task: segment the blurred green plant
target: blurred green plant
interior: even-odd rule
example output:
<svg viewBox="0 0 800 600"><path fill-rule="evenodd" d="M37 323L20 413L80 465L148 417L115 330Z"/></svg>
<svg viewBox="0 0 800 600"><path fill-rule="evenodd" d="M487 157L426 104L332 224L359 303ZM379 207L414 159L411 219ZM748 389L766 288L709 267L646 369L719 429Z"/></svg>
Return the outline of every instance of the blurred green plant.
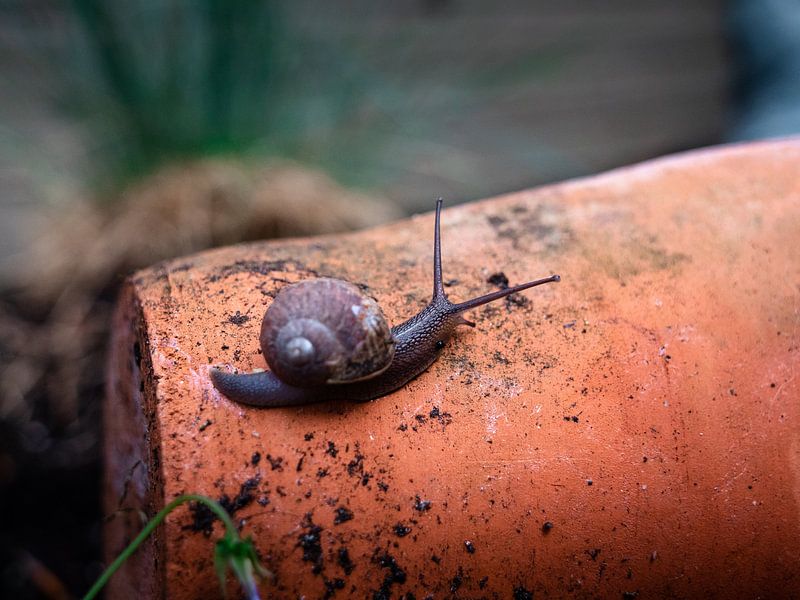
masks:
<svg viewBox="0 0 800 600"><path fill-rule="evenodd" d="M79 103L98 117L95 124L111 139L102 156L115 162L116 171L137 174L169 160L211 154L246 150L274 126L270 118L284 72L285 45L282 36L283 29L276 3L262 0L221 0L175 1L157 0L141 3L128 3L111 0L72 0L73 9L81 24L84 44L77 49L85 77L75 78Z"/></svg>
<svg viewBox="0 0 800 600"><path fill-rule="evenodd" d="M529 133L481 118L522 86L558 77L572 46L561 41L508 49L487 33L487 44L472 52L462 39L477 32L474 20L410 11L411 18L400 18L386 6L363 3L344 8L317 0L288 3L271 0L144 0L132 4L116 0L71 0L72 11L81 26L71 53L80 69L68 75L75 93L73 106L94 121L96 172L111 174L111 184L144 173L165 162L214 154L276 156L323 168L344 184L369 187L422 178L472 197L492 192L508 161L531 166L558 162ZM480 131L480 145L466 143L479 134L461 132L466 123Z"/></svg>
<svg viewBox="0 0 800 600"><path fill-rule="evenodd" d="M125 182L170 161L222 154L276 156L323 166L345 180L355 161L371 155L382 134L360 127L367 95L381 93L380 77L353 59L347 43L319 35L313 26L305 29L286 14L285 5L269 0L151 0L130 4L116 0L72 0L71 7L80 26L72 55L68 77L73 109L84 114L94 134L95 175L100 174L100 184ZM360 149L348 158L330 148L339 144L338 129L355 125Z"/></svg>
<svg viewBox="0 0 800 600"><path fill-rule="evenodd" d="M226 579L229 568L238 580L248 600L259 600L259 595L255 578L274 578L273 574L261 565L250 537L244 539L240 538L232 519L222 506L211 498L196 494L186 494L177 497L167 505L152 519L148 523L140 533L122 552L102 574L82 600L93 600L114 574L155 530L171 512L184 503L193 502L206 506L225 526L225 535L216 542L214 553L215 570L219 578L221 588L224 596L226 595Z"/></svg>

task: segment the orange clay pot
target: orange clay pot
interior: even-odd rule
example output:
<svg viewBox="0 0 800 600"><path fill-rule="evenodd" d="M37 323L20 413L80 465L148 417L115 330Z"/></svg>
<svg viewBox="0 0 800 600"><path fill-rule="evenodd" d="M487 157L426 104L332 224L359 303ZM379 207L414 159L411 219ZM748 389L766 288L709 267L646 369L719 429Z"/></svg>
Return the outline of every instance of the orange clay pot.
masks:
<svg viewBox="0 0 800 600"><path fill-rule="evenodd" d="M284 409L254 409L232 403L210 386L209 366L224 363L245 370L265 366L257 342L262 314L279 288L304 278L329 275L366 285L394 324L419 311L431 295L432 214L352 235L270 242L224 248L154 266L131 277L118 304L105 410L107 558L114 557L143 525L134 508L152 515L175 495L191 492L225 499L277 580L261 584L268 598L355 598L704 597L771 598L800 596L800 143L797 139L692 152L593 177L445 210L442 219L444 274L454 301L490 291L502 272L512 283L560 272L563 281L472 312L477 328L460 330L431 369L393 395L361 405L343 402ZM189 509L175 512L156 536L113 580L109 597L194 599L220 596L212 561L212 542Z"/></svg>

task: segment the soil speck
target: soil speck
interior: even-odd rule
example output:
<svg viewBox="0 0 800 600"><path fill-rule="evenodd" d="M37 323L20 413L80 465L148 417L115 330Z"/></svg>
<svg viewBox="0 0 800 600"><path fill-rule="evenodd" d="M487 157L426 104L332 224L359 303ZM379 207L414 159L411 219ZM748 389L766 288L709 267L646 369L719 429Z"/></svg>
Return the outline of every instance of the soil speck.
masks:
<svg viewBox="0 0 800 600"><path fill-rule="evenodd" d="M418 494L415 498L414 509L420 512L424 512L430 510L431 506L431 501L427 500L422 500Z"/></svg>
<svg viewBox="0 0 800 600"><path fill-rule="evenodd" d="M350 575L354 569L355 565L350 558L348 549L344 547L338 549L337 556L337 561L339 565L344 571L346 575Z"/></svg>
<svg viewBox="0 0 800 600"><path fill-rule="evenodd" d="M327 447L325 451L325 453L335 458L338 454L338 450L334 442L332 441L328 441L327 443Z"/></svg>
<svg viewBox="0 0 800 600"><path fill-rule="evenodd" d="M513 595L513 600L533 600L534 596L532 592L522 586L518 586L514 588Z"/></svg>
<svg viewBox="0 0 800 600"><path fill-rule="evenodd" d="M305 531L298 536L298 544L303 550L303 561L313 563L312 572L318 574L322 568L322 551L320 535L323 530L321 527L313 523L312 517L311 513L307 513L302 526Z"/></svg>
<svg viewBox="0 0 800 600"><path fill-rule="evenodd" d="M354 517L354 513L345 507L341 506L335 510L334 524L338 525L339 524L352 520Z"/></svg>
<svg viewBox="0 0 800 600"><path fill-rule="evenodd" d="M507 289L509 286L509 281L506 275L502 272L498 272L491 275L486 281L488 283L496 286L502 289Z"/></svg>
<svg viewBox="0 0 800 600"><path fill-rule="evenodd" d="M382 568L390 570L385 577L380 589L374 592L373 597L374 600L388 600L391 596L391 588L393 584L401 584L405 583L407 577L405 571L400 567L392 556L387 553L378 556L374 561L378 563Z"/></svg>
<svg viewBox="0 0 800 600"><path fill-rule="evenodd" d="M451 579L450 586L450 593L456 593L461 586L463 582L463 571L461 567L459 567L456 575Z"/></svg>
<svg viewBox="0 0 800 600"><path fill-rule="evenodd" d="M238 311L234 314L229 316L227 320L231 323L235 325L239 326L249 321L250 317L242 314Z"/></svg>
<svg viewBox="0 0 800 600"><path fill-rule="evenodd" d="M267 454L266 457L267 460L270 464L273 471L275 470L282 471L283 469L283 457L273 457L269 454Z"/></svg>

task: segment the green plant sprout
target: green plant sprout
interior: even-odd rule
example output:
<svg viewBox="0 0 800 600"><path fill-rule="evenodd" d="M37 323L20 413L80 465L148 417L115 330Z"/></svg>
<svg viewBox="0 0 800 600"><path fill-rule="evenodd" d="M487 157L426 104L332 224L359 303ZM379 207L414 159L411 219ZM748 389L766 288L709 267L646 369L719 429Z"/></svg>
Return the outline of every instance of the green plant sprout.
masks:
<svg viewBox="0 0 800 600"><path fill-rule="evenodd" d="M184 494L175 498L152 518L140 533L101 575L82 600L93 600L112 576L170 513L179 506L188 502L196 502L206 505L225 526L225 535L216 542L214 553L215 568L225 597L226 594L226 575L229 567L240 583L248 600L260 600L254 576L261 578L274 578L274 574L260 564L251 536L244 539L240 538L235 525L227 511L217 502L208 497L196 494Z"/></svg>

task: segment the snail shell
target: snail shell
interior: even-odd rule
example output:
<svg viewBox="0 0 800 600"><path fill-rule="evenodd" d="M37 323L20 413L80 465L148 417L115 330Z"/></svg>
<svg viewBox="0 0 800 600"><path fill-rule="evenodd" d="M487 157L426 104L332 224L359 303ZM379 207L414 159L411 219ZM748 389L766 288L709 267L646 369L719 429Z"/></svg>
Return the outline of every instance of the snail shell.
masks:
<svg viewBox="0 0 800 600"><path fill-rule="evenodd" d="M307 388L330 384L350 383L374 377L383 372L391 363L395 353L395 342L386 319L378 304L354 285L337 279L321 278L302 281L282 289L268 309L262 322L260 341L263 353L270 368L278 378L291 385Z"/></svg>

